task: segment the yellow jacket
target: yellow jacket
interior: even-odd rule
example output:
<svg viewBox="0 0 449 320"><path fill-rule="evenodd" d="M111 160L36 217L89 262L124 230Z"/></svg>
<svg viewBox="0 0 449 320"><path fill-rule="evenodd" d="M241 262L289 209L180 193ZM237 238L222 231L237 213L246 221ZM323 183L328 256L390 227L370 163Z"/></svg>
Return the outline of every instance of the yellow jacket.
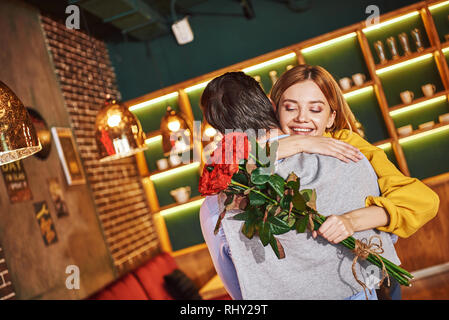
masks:
<svg viewBox="0 0 449 320"><path fill-rule="evenodd" d="M390 217L389 225L377 228L379 230L393 233L401 237L406 238L410 236L430 220L436 216L439 206L439 197L434 191L419 180L420 179L404 176L389 160L383 150L372 145L355 133L350 134L349 130L345 129L332 133L325 133L323 136L332 137L350 144L356 147L364 154L371 164L377 175L381 196L378 197L372 196L367 197L365 201L366 206L376 205L385 209L388 213Z"/></svg>

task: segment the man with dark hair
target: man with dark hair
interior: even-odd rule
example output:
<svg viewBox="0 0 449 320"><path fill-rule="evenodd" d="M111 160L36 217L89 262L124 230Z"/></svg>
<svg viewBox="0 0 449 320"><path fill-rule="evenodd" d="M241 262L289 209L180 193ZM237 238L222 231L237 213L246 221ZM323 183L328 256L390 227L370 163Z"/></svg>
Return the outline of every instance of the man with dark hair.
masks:
<svg viewBox="0 0 449 320"><path fill-rule="evenodd" d="M214 79L208 84L203 93L201 99L201 105L205 118L209 124L219 131L224 134L226 129L233 129L237 128L243 131L250 129L256 130L261 129L270 129L279 128L276 114L270 101L256 80L242 72L228 72Z"/></svg>

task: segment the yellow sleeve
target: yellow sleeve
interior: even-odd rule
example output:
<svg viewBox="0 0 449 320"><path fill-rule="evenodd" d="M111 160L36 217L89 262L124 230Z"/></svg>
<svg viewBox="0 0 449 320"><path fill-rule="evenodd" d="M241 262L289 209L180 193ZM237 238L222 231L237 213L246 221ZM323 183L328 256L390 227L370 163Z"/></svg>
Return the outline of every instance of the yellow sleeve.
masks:
<svg viewBox="0 0 449 320"><path fill-rule="evenodd" d="M391 218L388 226L376 228L379 230L393 233L401 237L406 238L410 236L430 220L436 216L439 206L439 197L434 191L419 180L420 179L404 176L389 160L383 150L372 145L354 132L350 133L349 130L343 129L333 134L333 138L346 142L358 148L366 157L370 162L377 175L381 196L378 197L372 196L367 197L365 201L366 206L376 205L385 209Z"/></svg>

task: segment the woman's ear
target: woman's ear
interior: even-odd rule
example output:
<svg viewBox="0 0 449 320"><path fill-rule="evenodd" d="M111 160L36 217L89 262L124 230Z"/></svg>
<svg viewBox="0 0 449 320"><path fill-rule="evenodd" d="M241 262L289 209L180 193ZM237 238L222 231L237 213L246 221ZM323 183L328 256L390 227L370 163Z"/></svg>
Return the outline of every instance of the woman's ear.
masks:
<svg viewBox="0 0 449 320"><path fill-rule="evenodd" d="M333 111L329 118L326 128L328 128L328 129L332 127L334 123L336 115L336 111Z"/></svg>

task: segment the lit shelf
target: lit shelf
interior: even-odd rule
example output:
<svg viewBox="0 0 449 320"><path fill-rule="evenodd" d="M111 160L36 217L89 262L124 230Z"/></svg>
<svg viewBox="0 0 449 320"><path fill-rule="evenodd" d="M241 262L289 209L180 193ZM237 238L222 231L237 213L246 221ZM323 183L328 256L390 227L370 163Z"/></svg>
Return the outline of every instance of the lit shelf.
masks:
<svg viewBox="0 0 449 320"><path fill-rule="evenodd" d="M390 146L391 146L391 144L393 140L390 138L388 139L382 140L375 143L373 145L379 148L384 149Z"/></svg>
<svg viewBox="0 0 449 320"><path fill-rule="evenodd" d="M435 47L427 48L420 52L415 52L407 56L402 56L395 60L390 60L383 64L376 64L376 73L379 74L398 68L423 60L433 55L433 54L436 49Z"/></svg>
<svg viewBox="0 0 449 320"><path fill-rule="evenodd" d="M287 54L270 60L254 65L242 69L242 72L247 73L258 70L259 69L287 60L291 59L296 57L296 53L292 52Z"/></svg>
<svg viewBox="0 0 449 320"><path fill-rule="evenodd" d="M166 215L183 210L184 209L190 208L194 206L199 205L204 201L205 197L204 197L200 195L190 199L186 202L181 204L177 203L175 203L161 207L158 213L162 216Z"/></svg>
<svg viewBox="0 0 449 320"><path fill-rule="evenodd" d="M356 95L372 90L372 87L374 83L373 81L368 81L363 84L364 85L358 86L354 86L347 90L343 91L342 92L344 96L345 99L349 98Z"/></svg>
<svg viewBox="0 0 449 320"><path fill-rule="evenodd" d="M192 162L188 164L181 164L175 167L168 168L164 170L157 171L150 174L149 177L151 180L155 180L172 175L184 171L197 167L199 168L200 164L199 162Z"/></svg>
<svg viewBox="0 0 449 320"><path fill-rule="evenodd" d="M412 110L417 109L430 104L441 101L446 100L446 96L448 92L449 91L442 91L438 93L437 93L430 97L422 97L418 99L412 101L412 103L408 104L400 104L393 107L389 109L389 112L392 117L399 114Z"/></svg>
<svg viewBox="0 0 449 320"><path fill-rule="evenodd" d="M300 50L302 54L306 54L313 51L334 45L339 42L349 39L355 38L357 36L356 32L353 32L348 34L332 39L313 45L310 46Z"/></svg>
<svg viewBox="0 0 449 320"><path fill-rule="evenodd" d="M150 133L147 133L146 135L145 144L150 144L156 142L162 142L162 136L160 131L154 131Z"/></svg>
<svg viewBox="0 0 449 320"><path fill-rule="evenodd" d="M376 31L386 27L387 26L391 25L415 16L419 15L418 11L415 10L413 11L405 14L398 17L395 17L381 22L365 28L361 31L365 33L365 34L370 32L376 30Z"/></svg>
<svg viewBox="0 0 449 320"><path fill-rule="evenodd" d="M150 100L145 101L129 106L129 110L132 111L133 111L151 106L152 105L159 103L163 101L177 97L178 97L178 92L176 91Z"/></svg>
<svg viewBox="0 0 449 320"><path fill-rule="evenodd" d="M405 143L413 140L418 139L424 136L435 133L447 130L449 129L449 123L437 123L431 128L421 129L415 130L409 135L403 136L399 136L399 143Z"/></svg>

